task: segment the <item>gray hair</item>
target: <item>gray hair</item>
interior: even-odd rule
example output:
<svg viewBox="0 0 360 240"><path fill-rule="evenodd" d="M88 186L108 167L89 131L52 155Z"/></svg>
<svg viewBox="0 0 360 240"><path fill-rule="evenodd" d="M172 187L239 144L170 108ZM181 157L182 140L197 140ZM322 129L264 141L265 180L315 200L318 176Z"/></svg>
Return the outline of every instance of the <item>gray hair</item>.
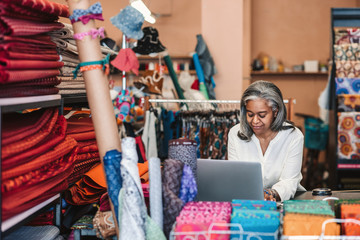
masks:
<svg viewBox="0 0 360 240"><path fill-rule="evenodd" d="M266 100L268 104L272 109L273 112L277 111L277 114L270 126L271 130L276 132L282 130L293 128L294 130L294 124L286 119L287 115L287 111L286 107L284 103L282 94L280 90L276 85L272 83L267 81L260 80L251 84L244 92L241 99L240 110L240 129L238 133L239 138L243 140L250 141L253 131L250 126L247 120L246 115L246 105L248 101L258 99L262 99ZM284 127L284 122L291 124Z"/></svg>

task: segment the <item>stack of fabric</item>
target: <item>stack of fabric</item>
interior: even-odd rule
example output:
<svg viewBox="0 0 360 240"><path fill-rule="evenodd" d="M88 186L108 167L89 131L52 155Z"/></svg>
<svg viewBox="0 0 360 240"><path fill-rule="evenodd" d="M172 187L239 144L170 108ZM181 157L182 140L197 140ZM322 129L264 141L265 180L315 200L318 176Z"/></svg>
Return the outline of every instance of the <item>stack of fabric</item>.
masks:
<svg viewBox="0 0 360 240"><path fill-rule="evenodd" d="M229 231L228 223L230 223L230 218L232 209L230 202L188 202L181 211L179 216L176 219L175 235L175 239L202 239L203 236L205 240L206 239L229 239L229 234L215 234L211 231Z"/></svg>
<svg viewBox="0 0 360 240"><path fill-rule="evenodd" d="M245 239L251 236L257 237L259 239L267 240L278 239L278 229L280 225L280 212L276 211L276 202L257 200L245 200L234 199L232 202L232 207L231 222L233 225L230 229L235 232L231 236L231 238L236 238L240 239L242 237Z"/></svg>
<svg viewBox="0 0 360 240"><path fill-rule="evenodd" d="M83 110L81 111L72 111L72 116L66 115L67 119L68 128L66 133L77 141L79 150L77 155L75 156L74 169L70 176L68 180L69 184L72 184L76 182L81 179L83 175L96 165L100 163L100 158L96 141L95 132L89 110Z"/></svg>
<svg viewBox="0 0 360 240"><path fill-rule="evenodd" d="M313 235L317 235L319 236L322 232L322 225L324 221L330 219L334 219L335 214L334 213L327 201L317 200L289 200L284 202L283 235L290 236ZM336 223L332 222L327 224L325 230L325 235L331 235L335 236L340 234L340 228Z"/></svg>
<svg viewBox="0 0 360 240"><path fill-rule="evenodd" d="M57 22L58 16L67 17L69 13L67 6L47 1L33 1L17 0L13 1L5 0L0 3L1 10L0 13L0 35L2 38L0 42L0 82L1 86L0 93L0 97L17 97L41 95L55 94L59 92L55 86L61 83L56 76L61 72L59 70L63 65L56 50L56 45L52 42L50 37L46 34L50 31L61 29L64 24Z"/></svg>
<svg viewBox="0 0 360 240"><path fill-rule="evenodd" d="M341 204L341 218L344 219L351 219L360 220L360 205L359 203L357 204ZM360 225L359 225L355 223L347 222L349 223L343 223L342 225L342 229L343 235L352 236L359 236L360 234Z"/></svg>
<svg viewBox="0 0 360 240"><path fill-rule="evenodd" d="M57 51L61 58L63 66L60 70L60 74L58 77L62 82L57 86L61 95L69 96L74 95L84 95L86 92L84 79L82 73L78 73L75 79L73 72L77 66L80 62L77 48L76 41L74 38L74 33L72 25L67 23L63 23L63 28L48 33L56 46ZM108 54L112 55L116 55L118 53L102 45L100 48L102 53L104 57ZM99 33L99 37L104 37L104 33L103 32Z"/></svg>
<svg viewBox="0 0 360 240"><path fill-rule="evenodd" d="M69 186L67 180L73 169L74 158L77 152L77 143L72 137L66 136L66 131L67 125L64 117L58 115L58 108L48 108L39 110L24 114L18 113L8 114L4 116L3 129L1 142L2 170L2 220L6 219L34 206L64 190Z"/></svg>

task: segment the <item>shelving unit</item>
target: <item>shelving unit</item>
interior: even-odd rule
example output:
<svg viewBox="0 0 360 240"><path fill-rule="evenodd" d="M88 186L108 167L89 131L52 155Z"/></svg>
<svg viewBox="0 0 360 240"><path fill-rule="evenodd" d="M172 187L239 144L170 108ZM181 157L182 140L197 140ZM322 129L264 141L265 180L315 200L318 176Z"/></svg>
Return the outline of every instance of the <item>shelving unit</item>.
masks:
<svg viewBox="0 0 360 240"><path fill-rule="evenodd" d="M272 75L276 76L277 75L290 75L295 76L299 75L300 76L304 76L308 75L310 76L317 75L324 76L328 75L328 72L306 72L302 71L284 72L279 72L261 71L252 71L251 74L253 76L257 76Z"/></svg>
<svg viewBox="0 0 360 240"><path fill-rule="evenodd" d="M334 27L346 27L350 28L353 27L360 28L360 8L332 8L331 11L331 27L332 31L331 42L331 54L333 62L332 69L330 76L330 90L331 96L330 101L330 105L333 110L330 112L330 116L329 155L333 157L329 158L330 162L330 176L333 172L335 175L335 182L331 183L334 186L341 189L342 187L341 183L341 179L345 178L359 178L360 170L360 159L343 159L338 157L337 148L338 129L337 100L335 81L336 74L336 70L334 52L333 47L335 43L335 34ZM359 186L360 186L360 181L358 182Z"/></svg>

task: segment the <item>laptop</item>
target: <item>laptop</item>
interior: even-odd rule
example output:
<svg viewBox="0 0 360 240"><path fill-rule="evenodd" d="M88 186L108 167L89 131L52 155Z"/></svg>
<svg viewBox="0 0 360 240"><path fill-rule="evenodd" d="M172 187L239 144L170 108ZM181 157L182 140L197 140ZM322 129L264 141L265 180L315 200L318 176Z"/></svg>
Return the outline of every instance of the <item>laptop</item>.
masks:
<svg viewBox="0 0 360 240"><path fill-rule="evenodd" d="M197 201L231 201L233 199L264 200L263 185L261 165L259 162L253 162L229 160L201 159L197 159L197 186L198 188Z"/></svg>

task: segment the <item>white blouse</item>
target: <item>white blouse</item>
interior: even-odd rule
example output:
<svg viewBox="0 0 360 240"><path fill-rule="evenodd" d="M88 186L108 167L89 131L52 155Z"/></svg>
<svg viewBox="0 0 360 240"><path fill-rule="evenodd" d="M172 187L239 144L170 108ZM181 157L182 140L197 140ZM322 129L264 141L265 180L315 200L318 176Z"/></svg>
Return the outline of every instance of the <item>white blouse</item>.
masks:
<svg viewBox="0 0 360 240"><path fill-rule="evenodd" d="M271 140L264 155L262 153L260 143L257 137L253 134L249 142L240 139L237 135L240 128L239 123L230 129L228 136L228 160L253 161L260 162L262 166L263 182L264 188L271 188L277 191L282 201L284 201L294 197L297 190L306 191L300 184L302 177L301 171L302 165L303 153L304 137L302 133L298 128L279 131L275 138Z"/></svg>

